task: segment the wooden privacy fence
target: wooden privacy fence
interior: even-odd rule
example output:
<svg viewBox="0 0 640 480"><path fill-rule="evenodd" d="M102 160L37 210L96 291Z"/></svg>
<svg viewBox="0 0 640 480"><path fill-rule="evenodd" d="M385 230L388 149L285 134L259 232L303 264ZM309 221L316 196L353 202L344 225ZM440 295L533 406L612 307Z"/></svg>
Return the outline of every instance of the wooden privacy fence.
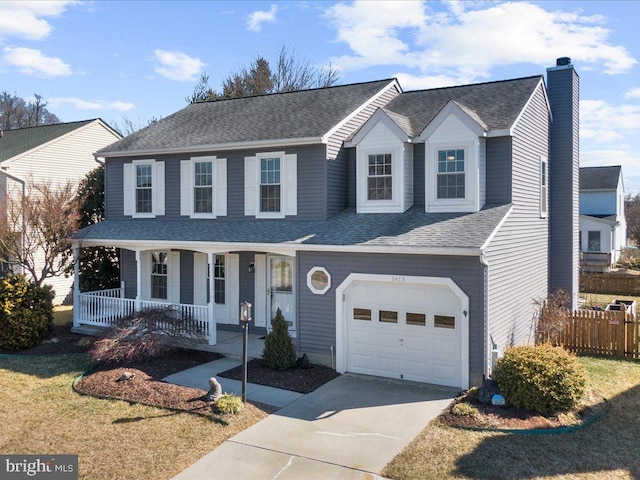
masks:
<svg viewBox="0 0 640 480"><path fill-rule="evenodd" d="M592 293L617 295L636 296L640 296L640 275L612 273L597 273L580 271L580 291Z"/></svg>
<svg viewBox="0 0 640 480"><path fill-rule="evenodd" d="M572 314L563 331L556 342L571 352L597 354L638 359L640 358L640 323L635 316L624 311L575 310Z"/></svg>

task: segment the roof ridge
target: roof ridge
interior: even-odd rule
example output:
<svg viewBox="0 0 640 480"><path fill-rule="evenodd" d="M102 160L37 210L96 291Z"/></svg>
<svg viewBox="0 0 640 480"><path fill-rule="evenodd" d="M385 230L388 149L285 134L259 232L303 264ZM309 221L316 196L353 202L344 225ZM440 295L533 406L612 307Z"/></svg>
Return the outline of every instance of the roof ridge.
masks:
<svg viewBox="0 0 640 480"><path fill-rule="evenodd" d="M460 85L455 85L439 87L422 89L416 90L407 90L402 93L407 94L421 92L441 90L462 88L467 87L486 85L519 81L532 79L536 78L543 79L543 75L530 75L532 76L514 78L508 79L496 80L484 82L472 83Z"/></svg>
<svg viewBox="0 0 640 480"><path fill-rule="evenodd" d="M90 119L67 122L60 122L51 124L39 125L9 129L4 130L4 133L17 131L22 130L32 129L46 127L50 127L64 125L70 125L76 123L89 123L96 120L102 120L98 117Z"/></svg>

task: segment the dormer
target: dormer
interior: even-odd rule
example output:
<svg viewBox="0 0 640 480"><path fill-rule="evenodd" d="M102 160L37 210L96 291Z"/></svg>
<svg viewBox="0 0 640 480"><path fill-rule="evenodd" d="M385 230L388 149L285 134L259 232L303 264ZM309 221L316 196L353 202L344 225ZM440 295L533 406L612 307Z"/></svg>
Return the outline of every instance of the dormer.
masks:
<svg viewBox="0 0 640 480"><path fill-rule="evenodd" d="M415 140L425 142L425 212L475 212L480 210L485 202L486 148L485 138L489 129L475 112L454 100L450 100L439 112Z"/></svg>
<svg viewBox="0 0 640 480"><path fill-rule="evenodd" d="M410 137L399 125L397 116L379 108L346 145L356 147L356 212L361 213L403 213L413 206L413 148Z"/></svg>

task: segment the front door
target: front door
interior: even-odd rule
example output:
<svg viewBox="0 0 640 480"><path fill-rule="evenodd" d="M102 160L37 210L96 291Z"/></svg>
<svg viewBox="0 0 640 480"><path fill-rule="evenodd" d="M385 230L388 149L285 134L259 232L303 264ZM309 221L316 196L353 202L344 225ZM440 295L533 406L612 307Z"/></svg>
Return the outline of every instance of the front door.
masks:
<svg viewBox="0 0 640 480"><path fill-rule="evenodd" d="M269 287L268 291L270 298L270 310L267 325L268 330L271 330L270 320L275 317L278 307L288 324L290 335L295 336L296 325L295 316L294 283L294 258L288 257L269 257Z"/></svg>

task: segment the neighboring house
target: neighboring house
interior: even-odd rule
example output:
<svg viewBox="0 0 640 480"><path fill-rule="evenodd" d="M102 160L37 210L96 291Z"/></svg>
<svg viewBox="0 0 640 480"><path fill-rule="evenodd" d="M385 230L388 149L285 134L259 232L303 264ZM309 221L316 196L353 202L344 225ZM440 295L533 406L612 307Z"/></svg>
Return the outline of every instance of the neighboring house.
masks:
<svg viewBox="0 0 640 480"><path fill-rule="evenodd" d="M607 270L617 263L627 242L627 227L624 208L624 200L625 196L622 170L621 166L604 166L600 167L580 167L580 236L581 266L584 270L597 271Z"/></svg>
<svg viewBox="0 0 640 480"><path fill-rule="evenodd" d="M97 165L93 152L122 138L119 134L100 119L81 121L17 129L4 131L0 137L0 202L10 195L23 195L31 183L51 182L53 186L65 184L68 180L77 185ZM60 276L52 278L45 282L54 288L56 295L54 303L62 303L72 292L73 278Z"/></svg>
<svg viewBox="0 0 640 480"><path fill-rule="evenodd" d="M196 320L214 345L217 328L237 329L241 301L253 303L253 331L265 333L277 308L282 309L299 353L307 353L313 361L335 366L337 370L466 388L478 384L490 373L494 352L530 340L534 298L545 298L549 289L564 288L575 301L578 290L578 78L568 58L548 70L548 89L542 76L405 93L394 79L295 92L194 104L96 153L106 159L106 221L80 231L74 246L106 245L120 248L123 288L99 293L75 293L75 325L105 325L121 315L146 306L169 303Z"/></svg>

